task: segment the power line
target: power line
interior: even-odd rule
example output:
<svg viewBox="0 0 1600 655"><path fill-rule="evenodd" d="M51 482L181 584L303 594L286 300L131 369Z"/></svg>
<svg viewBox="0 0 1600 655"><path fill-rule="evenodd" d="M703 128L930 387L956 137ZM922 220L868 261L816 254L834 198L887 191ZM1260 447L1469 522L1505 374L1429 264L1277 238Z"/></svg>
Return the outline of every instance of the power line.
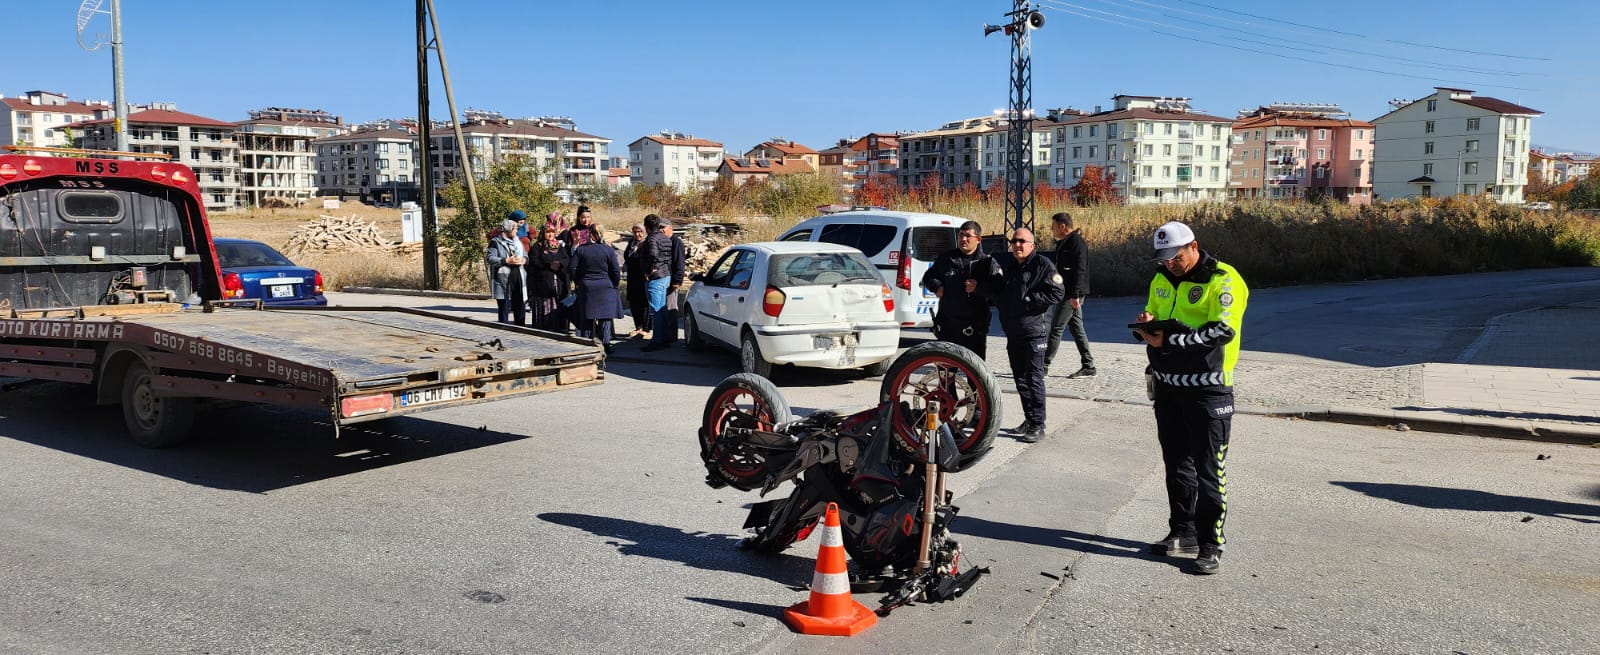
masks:
<svg viewBox="0 0 1600 655"><path fill-rule="evenodd" d="M1406 45L1455 52L1514 59L1538 61L1553 61L1548 58L1536 57L1456 48L1394 39L1379 39L1366 35L1338 31L1323 27L1309 26L1283 20L1220 7L1193 0L1183 0L1192 4L1228 13L1246 16L1262 20L1312 29L1333 31L1342 34Z"/></svg>
<svg viewBox="0 0 1600 655"><path fill-rule="evenodd" d="M1546 74L1460 66L1431 60L1417 59L1325 44L1306 42L1315 47L1367 57L1412 63L1420 67L1440 70L1509 77L1542 76ZM1286 38L1238 28L1219 25L1181 16L1161 10L1166 10L1199 16L1209 19L1257 26L1250 22L1181 9L1141 0L1098 0L1103 3L1112 4L1130 3L1158 9L1131 6L1127 8L1180 20L1184 20L1221 30L1231 31L1284 41L1290 41ZM1350 34L1329 28L1314 33L1296 29L1277 28L1268 25L1259 27L1294 34L1315 34L1322 37L1322 32ZM1361 38L1367 38L1360 35L1352 35ZM1282 47L1275 44L1262 44Z"/></svg>
<svg viewBox="0 0 1600 655"><path fill-rule="evenodd" d="M1200 43L1287 59L1352 70L1428 81L1488 88L1497 88L1528 91L1537 91L1531 88L1466 81L1440 79L1434 77L1410 74L1330 62L1241 46L1177 34L1159 29L1154 29L1093 15L1056 5L1067 4L1054 0L1041 0L1047 4L1052 5L1048 9L1098 21Z"/></svg>

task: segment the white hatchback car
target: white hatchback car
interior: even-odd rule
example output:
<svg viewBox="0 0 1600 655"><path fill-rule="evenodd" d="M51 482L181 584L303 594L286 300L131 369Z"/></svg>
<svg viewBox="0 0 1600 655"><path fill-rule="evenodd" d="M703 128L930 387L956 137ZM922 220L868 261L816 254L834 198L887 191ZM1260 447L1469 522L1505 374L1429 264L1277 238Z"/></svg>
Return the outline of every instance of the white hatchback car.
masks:
<svg viewBox="0 0 1600 655"><path fill-rule="evenodd" d="M763 242L737 245L728 249L704 274L697 275L688 292L683 312L685 341L692 350L714 343L738 349L742 370L770 378L774 364L834 369L864 368L869 374L882 375L899 347L900 327L894 316L894 296L861 251L839 244L799 242Z"/></svg>

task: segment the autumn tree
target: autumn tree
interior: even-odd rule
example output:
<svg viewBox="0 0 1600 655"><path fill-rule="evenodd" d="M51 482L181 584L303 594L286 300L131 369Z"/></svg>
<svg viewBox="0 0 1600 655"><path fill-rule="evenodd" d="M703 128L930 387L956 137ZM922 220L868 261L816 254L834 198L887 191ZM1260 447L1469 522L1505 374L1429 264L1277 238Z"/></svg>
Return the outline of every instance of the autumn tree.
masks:
<svg viewBox="0 0 1600 655"><path fill-rule="evenodd" d="M1116 172L1106 172L1101 166L1091 165L1086 167L1082 176L1079 180L1070 190L1071 197L1077 206L1087 206L1101 204L1121 205L1122 199L1115 188Z"/></svg>
<svg viewBox="0 0 1600 655"><path fill-rule="evenodd" d="M901 193L901 189L893 176L881 174L872 174L855 192L853 198L854 205L891 207Z"/></svg>

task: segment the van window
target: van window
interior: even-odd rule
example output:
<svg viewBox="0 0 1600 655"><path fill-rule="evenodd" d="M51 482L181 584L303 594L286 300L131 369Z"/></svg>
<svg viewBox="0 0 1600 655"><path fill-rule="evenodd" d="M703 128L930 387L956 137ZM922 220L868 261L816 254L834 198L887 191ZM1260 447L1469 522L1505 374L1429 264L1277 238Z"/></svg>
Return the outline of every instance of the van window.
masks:
<svg viewBox="0 0 1600 655"><path fill-rule="evenodd" d="M922 227L912 228L909 241L912 257L919 261L933 261L941 254L957 246L957 227Z"/></svg>
<svg viewBox="0 0 1600 655"><path fill-rule="evenodd" d="M805 229L793 232L783 237L780 241L809 241L812 234L812 229Z"/></svg>
<svg viewBox="0 0 1600 655"><path fill-rule="evenodd" d="M123 213L121 198L117 194L110 192L90 192L63 192L59 197L60 214L66 221L84 223L115 223L121 220Z"/></svg>

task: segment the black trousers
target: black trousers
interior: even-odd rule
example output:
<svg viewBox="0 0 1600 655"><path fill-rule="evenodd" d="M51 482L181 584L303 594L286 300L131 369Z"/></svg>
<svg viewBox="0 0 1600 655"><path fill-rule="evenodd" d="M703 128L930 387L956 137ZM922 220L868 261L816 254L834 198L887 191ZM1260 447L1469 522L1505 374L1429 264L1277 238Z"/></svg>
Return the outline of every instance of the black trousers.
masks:
<svg viewBox="0 0 1600 655"><path fill-rule="evenodd" d="M1166 474L1166 484L1169 500L1169 525L1174 534L1195 536L1200 544L1220 547L1225 544L1224 527L1227 511L1226 488L1226 458L1234 410L1232 390L1180 388L1156 382L1154 410Z"/></svg>
<svg viewBox="0 0 1600 655"><path fill-rule="evenodd" d="M936 319L934 329L935 336L940 340L958 344L972 350L981 359L986 358L986 349L990 318L986 312L982 317L953 318L942 320Z"/></svg>
<svg viewBox="0 0 1600 655"><path fill-rule="evenodd" d="M1045 426L1046 405L1046 392L1045 387L1047 335L1041 335L1036 337L1012 337L1007 339L1007 352L1016 386L1022 403L1025 419L1036 425Z"/></svg>
<svg viewBox="0 0 1600 655"><path fill-rule="evenodd" d="M1070 331L1080 356L1081 368L1095 369L1094 359L1089 347L1089 343L1084 326L1082 308L1073 308L1068 298L1057 305L1054 313L1046 361L1048 366L1052 364L1064 334Z"/></svg>

